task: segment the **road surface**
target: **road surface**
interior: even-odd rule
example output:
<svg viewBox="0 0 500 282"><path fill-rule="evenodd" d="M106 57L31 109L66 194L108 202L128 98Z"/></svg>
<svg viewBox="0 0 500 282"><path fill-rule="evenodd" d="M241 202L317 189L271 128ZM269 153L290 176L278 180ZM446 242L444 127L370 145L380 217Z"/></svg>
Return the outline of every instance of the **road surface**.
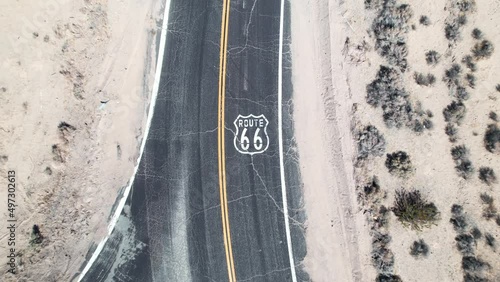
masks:
<svg viewBox="0 0 500 282"><path fill-rule="evenodd" d="M289 39L289 6L284 3L282 37L280 41L280 18L282 1L278 0L173 0L170 5L163 62L156 104L143 154L129 195L113 231L95 260L91 259L94 250L90 250L87 258L90 262L81 281L307 281L308 277L299 264L306 253L301 222L305 221L301 208L300 178L293 136L290 99L292 90L290 78ZM282 152L283 171L280 170L280 123L283 127ZM287 196L287 211L284 210L283 196ZM281 55L282 69L282 77L279 73ZM279 106L282 102L282 112L280 119Z"/></svg>

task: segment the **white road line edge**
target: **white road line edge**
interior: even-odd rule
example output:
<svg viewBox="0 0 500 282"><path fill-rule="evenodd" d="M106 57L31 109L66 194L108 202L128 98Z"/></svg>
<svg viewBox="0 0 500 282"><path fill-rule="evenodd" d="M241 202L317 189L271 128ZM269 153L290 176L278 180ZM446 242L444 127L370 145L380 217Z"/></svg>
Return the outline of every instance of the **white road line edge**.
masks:
<svg viewBox="0 0 500 282"><path fill-rule="evenodd" d="M166 39L168 24L168 19L171 0L165 0L165 4L163 20L161 31L160 42L157 59L154 82L152 92L151 101L149 108L145 131L141 144L139 154L134 171L123 194L112 218L108 226L108 234L98 245L91 258L83 270L79 277L78 282L80 282L93 264L102 250L112 232L123 209L133 184L142 157L149 132L155 107L156 101L158 94L159 86L161 75Z"/></svg>
<svg viewBox="0 0 500 282"><path fill-rule="evenodd" d="M285 222L285 227L287 242L291 273L293 282L297 282L295 266L292 246L289 219L286 185L284 168L283 145L282 110L282 81L283 75L282 71L283 65L283 48L284 16L285 0L281 0L280 17L280 28L279 43L278 86L278 114L279 148L280 170L281 182L283 205L283 210Z"/></svg>

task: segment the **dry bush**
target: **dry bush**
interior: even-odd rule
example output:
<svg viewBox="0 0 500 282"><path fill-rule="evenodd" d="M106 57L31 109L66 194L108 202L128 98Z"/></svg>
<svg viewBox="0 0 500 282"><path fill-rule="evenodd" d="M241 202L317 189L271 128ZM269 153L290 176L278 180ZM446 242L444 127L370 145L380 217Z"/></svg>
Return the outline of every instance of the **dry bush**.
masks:
<svg viewBox="0 0 500 282"><path fill-rule="evenodd" d="M464 177L462 178L467 179L472 176L473 172L474 172L474 168L470 160L469 159L469 150L464 146L466 145L458 145L460 146L456 146L451 149L451 153L452 157L456 164L455 168L459 176Z"/></svg>
<svg viewBox="0 0 500 282"><path fill-rule="evenodd" d="M471 234L476 240L481 238L482 236L482 232L476 227L474 227L473 229L472 227Z"/></svg>
<svg viewBox="0 0 500 282"><path fill-rule="evenodd" d="M468 225L467 221L463 215L457 215L450 218L450 224L451 222L453 226L455 231L461 233L465 232Z"/></svg>
<svg viewBox="0 0 500 282"><path fill-rule="evenodd" d="M477 40L482 39L483 35L482 31L477 28L474 28L472 32L472 37Z"/></svg>
<svg viewBox="0 0 500 282"><path fill-rule="evenodd" d="M497 122L499 121L498 116L495 112L491 111L489 114L489 118L494 121Z"/></svg>
<svg viewBox="0 0 500 282"><path fill-rule="evenodd" d="M486 233L485 236L485 240L487 245L494 249L496 246L496 240L492 234L488 233Z"/></svg>
<svg viewBox="0 0 500 282"><path fill-rule="evenodd" d="M401 282L403 281L398 275L390 274L379 274L376 279L376 282Z"/></svg>
<svg viewBox="0 0 500 282"><path fill-rule="evenodd" d="M476 241L472 235L468 234L459 234L459 235L455 237L456 245L457 249L465 256L466 255L473 255L476 248Z"/></svg>
<svg viewBox="0 0 500 282"><path fill-rule="evenodd" d="M376 40L375 48L382 57L386 58L389 64L399 67L401 71L405 71L407 67L407 59L406 59L408 52L406 42L406 38L409 28L408 21L412 16L412 12L409 5L404 4L400 5L397 5L395 0L385 0L383 6L373 23L371 28L375 36Z"/></svg>
<svg viewBox="0 0 500 282"><path fill-rule="evenodd" d="M375 107L381 107L383 111L383 117L385 122L388 127L394 127L398 128L406 126L415 130L415 123L420 117L416 115L408 96L409 95L404 88L400 71L394 68L385 66L381 66L374 81L367 86L367 94L366 99L368 104Z"/></svg>
<svg viewBox="0 0 500 282"><path fill-rule="evenodd" d="M469 87L474 89L476 85L476 77L472 74L468 73L470 74L466 74L466 80Z"/></svg>
<svg viewBox="0 0 500 282"><path fill-rule="evenodd" d="M489 268L489 264L475 257L471 256L466 256L462 258L462 269L467 272L479 272L485 269L485 268Z"/></svg>
<svg viewBox="0 0 500 282"><path fill-rule="evenodd" d="M382 156L385 151L386 142L383 136L375 126L369 125L358 132L357 136L358 152L358 158L365 158L370 155L378 156Z"/></svg>
<svg viewBox="0 0 500 282"><path fill-rule="evenodd" d="M417 258L422 257L427 257L429 252L429 247L423 240L423 239L418 240L420 241L414 241L410 249L410 253L412 256Z"/></svg>
<svg viewBox="0 0 500 282"><path fill-rule="evenodd" d="M456 126L448 122L445 128L445 132L447 136L448 134L449 140L449 141L453 143L457 141L458 139L458 135L457 137L458 131L458 130Z"/></svg>
<svg viewBox="0 0 500 282"><path fill-rule="evenodd" d="M495 152L499 152L500 150L499 146L500 140L500 130L496 124L489 124L487 128L484 139L485 148L490 152L494 153Z"/></svg>
<svg viewBox="0 0 500 282"><path fill-rule="evenodd" d="M439 53L433 50L426 52L425 55L426 61L428 65L436 65L439 63L441 56Z"/></svg>
<svg viewBox="0 0 500 282"><path fill-rule="evenodd" d="M446 122L453 123L460 125L466 113L466 109L465 105L461 102L458 102L454 101L446 107L443 111L443 114Z"/></svg>
<svg viewBox="0 0 500 282"><path fill-rule="evenodd" d="M408 226L413 229L420 230L424 227L429 227L434 224L439 218L439 212L437 208L433 203L429 202L421 195L420 191L416 190L408 191L404 189L400 189L396 191L394 206L392 210L398 219L404 226Z"/></svg>
<svg viewBox="0 0 500 282"><path fill-rule="evenodd" d="M423 26L428 26L432 23L431 22L428 16L422 15L419 20L420 24L425 25Z"/></svg>
<svg viewBox="0 0 500 282"><path fill-rule="evenodd" d="M387 158L385 164L391 174L402 178L406 178L410 176L414 173L415 169L412 164L411 160L409 156L406 152L398 151L391 154L387 154Z"/></svg>
<svg viewBox="0 0 500 282"><path fill-rule="evenodd" d="M483 210L483 217L489 220L497 217L497 209L494 204L494 199L489 195L485 193L480 194L480 198L482 202L485 206Z"/></svg>
<svg viewBox="0 0 500 282"><path fill-rule="evenodd" d="M376 231L373 235L372 242L372 253L371 255L373 264L379 273L392 273L394 264L394 255L391 250L388 249L387 245L390 243L391 239L390 235Z"/></svg>
<svg viewBox="0 0 500 282"><path fill-rule="evenodd" d="M473 57L471 55L467 55L462 59L462 63L466 65L466 66L470 71L475 72L477 70L477 66L475 62Z"/></svg>
<svg viewBox="0 0 500 282"><path fill-rule="evenodd" d="M500 84L497 84L496 87L495 87L497 92L500 92Z"/></svg>
<svg viewBox="0 0 500 282"><path fill-rule="evenodd" d="M492 168L486 167L481 167L479 170L479 178L480 180L488 185L493 185L491 184L496 183L496 176Z"/></svg>
<svg viewBox="0 0 500 282"><path fill-rule="evenodd" d="M472 50L473 56L477 59L485 59L491 57L492 54L494 50L494 46L493 45L490 41L486 40L482 40L482 41L476 44L475 45Z"/></svg>
<svg viewBox="0 0 500 282"><path fill-rule="evenodd" d="M464 276L464 282L490 282L490 280L481 277L477 275L469 273L466 273Z"/></svg>
<svg viewBox="0 0 500 282"><path fill-rule="evenodd" d="M459 81L459 77L462 71L460 65L456 64L453 64L449 69L445 70L445 75L443 78L443 82L444 80L447 84L449 88L450 87L453 85L457 85L459 84L458 79Z"/></svg>
<svg viewBox="0 0 500 282"><path fill-rule="evenodd" d="M465 160L469 158L469 152L468 148L464 145L460 145L452 147L451 152L452 157L454 161L458 161Z"/></svg>
<svg viewBox="0 0 500 282"><path fill-rule="evenodd" d="M436 79L434 75L430 74L424 74L415 72L414 77L415 81L418 85L427 86L433 86L436 81Z"/></svg>

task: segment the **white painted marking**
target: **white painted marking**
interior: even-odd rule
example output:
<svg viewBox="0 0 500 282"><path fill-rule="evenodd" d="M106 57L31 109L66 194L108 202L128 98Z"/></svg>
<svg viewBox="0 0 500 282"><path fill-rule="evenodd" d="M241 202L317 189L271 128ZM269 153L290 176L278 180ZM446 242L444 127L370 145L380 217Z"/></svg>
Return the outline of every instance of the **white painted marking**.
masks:
<svg viewBox="0 0 500 282"><path fill-rule="evenodd" d="M247 116L238 115L234 122L236 128L236 132L234 134L234 146L237 151L243 154L247 154L252 155L262 153L268 149L269 145L269 137L267 131L267 127L269 123L267 118L262 114L258 116L251 114ZM265 139L262 138L260 132L263 132ZM252 137L253 138L249 138L248 135ZM249 134L246 132L250 132Z"/></svg>
<svg viewBox="0 0 500 282"><path fill-rule="evenodd" d="M122 196L111 220L108 226L108 234L98 245L91 258L80 275L78 281L81 281L95 261L102 250L113 230L124 207L126 200L127 199L134 181L144 150L149 132L157 98L160 80L164 54L168 24L168 18L171 0L165 0L165 5L164 12L160 42L155 73L155 77L152 91L151 102L149 108L148 116L144 135L142 140L139 154L134 171Z"/></svg>
<svg viewBox="0 0 500 282"><path fill-rule="evenodd" d="M288 208L286 187L284 167L283 146L282 109L282 85L283 75L282 71L283 65L283 52L284 12L284 8L285 0L281 0L280 17L280 24L279 47L278 82L278 114L279 148L280 170L284 217L285 221L285 227L287 242L290 265L292 280L293 282L297 282L296 272L295 267L291 237Z"/></svg>

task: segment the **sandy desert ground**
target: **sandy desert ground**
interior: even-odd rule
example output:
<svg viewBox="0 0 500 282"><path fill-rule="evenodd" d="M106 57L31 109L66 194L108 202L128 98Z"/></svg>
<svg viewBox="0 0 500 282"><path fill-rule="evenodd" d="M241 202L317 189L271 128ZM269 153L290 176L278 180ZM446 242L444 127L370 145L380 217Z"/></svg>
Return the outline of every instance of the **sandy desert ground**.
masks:
<svg viewBox="0 0 500 282"><path fill-rule="evenodd" d="M499 185L494 176L500 169L498 124L500 55L497 47L500 43L500 2L494 1L447 0L410 2L397 0L331 1L312 0L308 1L292 1L292 43L295 122L305 194L305 209L308 217L306 233L308 253L303 264L314 281L500 281L500 263L498 245L500 237L500 219L495 206L500 200ZM412 216L420 223L416 226L403 225L396 214L408 216L410 209L396 209L395 196L400 189L409 192L416 188L427 212L423 217Z"/></svg>
<svg viewBox="0 0 500 282"><path fill-rule="evenodd" d="M7 187L7 171L15 171L16 226L16 250L20 271L15 277L7 273L6 255L10 253L7 243L10 233L5 227L0 232L0 244L2 281L68 281L78 270L91 243L100 240L106 234L107 218L120 190L128 181L136 161L148 104L154 69L154 39L160 27L162 2L153 0L141 1L92 0L82 1L57 0L49 1L23 1L0 3L0 31L4 40L0 47L2 68L0 78L1 123L0 132L1 176L1 187ZM32 235L33 225L38 225L43 241ZM6 222L10 212L2 208L0 222ZM0 189L0 198L6 201L8 190Z"/></svg>
<svg viewBox="0 0 500 282"><path fill-rule="evenodd" d="M299 152L305 204L307 255L302 264L313 281L500 281L500 216L495 205L500 201L499 184L494 175L500 173L500 134L498 130L500 87L500 1L449 0L410 2L399 0L381 1L305 0L290 1L291 11L295 134ZM20 272L15 277L6 273L4 281L69 281L77 272L89 245L105 236L107 218L119 192L129 179L136 161L147 109L154 68L154 41L159 28L161 2L152 0L142 1L91 0L83 1L56 0L37 3L21 0L14 5L0 2L0 32L7 35L0 49L1 58L0 93L2 122L0 128L0 171L4 176L15 170L16 196L17 240ZM397 192L418 190L426 213L407 213L419 221L403 221L395 200ZM0 253L10 253L6 247L10 234L3 228L0 232ZM2 209L0 221L6 222L10 213ZM32 234L35 223L44 239ZM7 187L8 177L1 177L0 186ZM1 189L0 198L7 199L7 190ZM9 269L2 258L1 273Z"/></svg>

